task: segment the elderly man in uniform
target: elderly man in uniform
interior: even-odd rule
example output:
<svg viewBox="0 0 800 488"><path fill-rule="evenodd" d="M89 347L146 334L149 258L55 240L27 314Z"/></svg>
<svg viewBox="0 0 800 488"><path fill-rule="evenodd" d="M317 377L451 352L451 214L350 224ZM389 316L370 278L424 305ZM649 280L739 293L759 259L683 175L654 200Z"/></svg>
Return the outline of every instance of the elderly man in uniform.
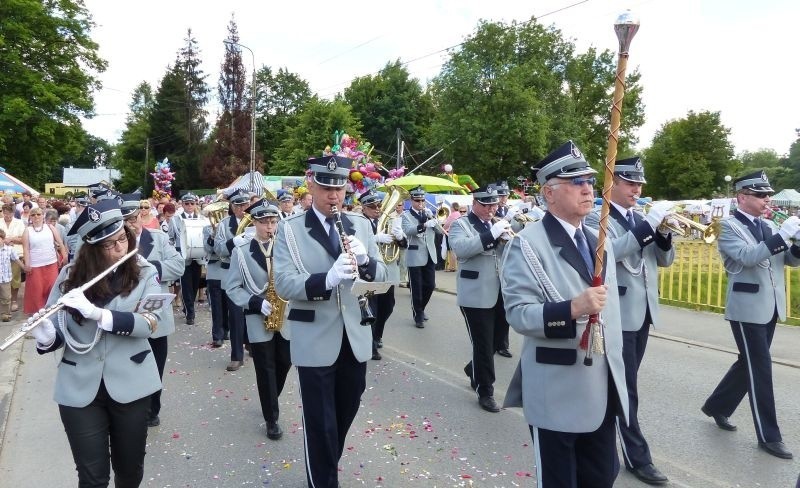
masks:
<svg viewBox="0 0 800 488"><path fill-rule="evenodd" d="M195 317L195 301L200 287L200 283L202 272L202 267L205 262L205 258L200 259L194 258L185 260L185 271L180 279L180 285L185 315L185 321L187 325L194 325ZM181 236L185 235L184 230L187 220L206 220L199 212L198 203L198 197L190 192L181 197L181 201L184 211L178 216L173 217L173 221L176 235ZM182 250L185 258L189 255L189 242L179 242L175 247L180 251Z"/></svg>
<svg viewBox="0 0 800 488"><path fill-rule="evenodd" d="M424 328L424 322L427 318L425 309L435 288L435 265L437 261L438 249L435 244L435 236L442 233L441 227L437 225L436 218L426 206L425 190L420 187L409 191L412 202L410 209L403 214L402 223L402 231L407 236L408 244L405 254L410 286L413 317L416 328Z"/></svg>
<svg viewBox="0 0 800 488"><path fill-rule="evenodd" d="M255 236L234 247L231 254L231 269L224 275L223 284L232 302L244 309L246 323L255 372L262 414L265 421L267 437L272 440L281 439L283 432L278 422L280 410L278 398L283 388L291 366L290 353L290 328L286 324L278 330L266 329L265 320L274 312L273 305L267 298L268 289L273 285L274 274L273 261L274 237L278 221L278 209L261 198L246 210L254 222Z"/></svg>
<svg viewBox="0 0 800 488"><path fill-rule="evenodd" d="M293 194L289 191L282 189L278 191L277 199L280 209L279 216L281 220L283 220L295 214L294 205L294 198Z"/></svg>
<svg viewBox="0 0 800 488"><path fill-rule="evenodd" d="M241 221L245 214L245 210L249 207L249 194L244 190L236 189L227 196L230 203L229 215L219 222L214 242L214 249L220 260L220 265L223 275L230 269L230 256L234 247L245 242L246 238L244 234L237 236L236 232ZM228 322L231 347L231 360L226 369L230 371L236 371L243 365L244 349L246 334L244 313L242 307L235 305L223 290L228 309Z"/></svg>
<svg viewBox="0 0 800 488"><path fill-rule="evenodd" d="M732 431L737 429L728 419L734 412L743 398L748 394L759 447L771 455L785 459L792 459L792 454L784 444L778 424L774 397L770 348L777 320L785 320L786 306L784 266L800 266L800 248L797 243L800 220L795 215L787 219L777 229L771 221L765 221L760 218L770 203L770 195L774 193L764 172L757 171L734 180L734 187L738 206L732 216L722 220L718 247L728 276L725 318L730 321L732 332L739 351L739 356L702 407L702 412L713 418L720 429Z"/></svg>
<svg viewBox="0 0 800 488"><path fill-rule="evenodd" d="M642 185L646 183L644 170L639 157L616 161L615 166L607 231L613 247L616 260L618 291L621 309L626 311L622 321L623 337L623 350L629 406L629 422L618 418L617 424L626 468L642 481L649 484L663 484L669 480L654 465L648 444L638 423L638 373L645 351L651 326L655 327L658 320L658 268L672 265L675 253L669 231L662 232L661 224L673 204L669 202L657 202L651 208L646 217L633 210L641 193ZM597 230L599 226L599 210L586 216L585 224Z"/></svg>
<svg viewBox="0 0 800 488"><path fill-rule="evenodd" d="M489 186L474 190L472 210L468 215L456 220L450 227L449 242L459 262L457 280L457 302L461 309L472 345L472 358L464 370L477 394L480 407L489 412L500 412L493 396L495 376L494 359L496 330L504 326L508 329L500 288L499 269L500 251L511 236L511 225L504 219L492 222L499 200L496 188Z"/></svg>
<svg viewBox="0 0 800 488"><path fill-rule="evenodd" d="M137 193L119 195L120 207L124 222L136 235L139 254L155 267L160 284L162 293L166 294L170 293L169 284L181 277L185 270L183 258L169 242L168 237L159 230L144 229L141 214L140 205L141 195ZM168 338L175 330L175 324L172 306L163 307L158 329L148 339L162 381L168 350ZM154 427L160 425L161 396L162 389L151 395L150 409L147 421L149 427Z"/></svg>
<svg viewBox="0 0 800 488"><path fill-rule="evenodd" d="M509 387L504 406L522 406L534 441L538 487L612 487L619 470L614 428L617 415L627 418L627 399L618 295L612 291L617 288L614 250L611 246L606 247L603 274L605 285L592 287L594 250L598 239L597 233L583 224L583 218L593 210L595 173L576 146L570 140L538 163L534 170L549 209L542 220L526 226L507 246L501 268L501 288L510 326L524 336L520 362ZM587 366L583 360L584 352L579 345L589 314L602 314L605 354L594 353L592 364Z"/></svg>
<svg viewBox="0 0 800 488"><path fill-rule="evenodd" d="M366 362L371 356L372 335L370 328L361 324L360 308L356 297L348 290L356 277L366 281L385 281L387 269L379 256L371 226L363 216L352 213L340 213L344 237L337 230L337 221L331 207L341 208L352 159L336 156L325 156L310 161L311 177L307 180L313 199L311 210L280 222L275 249L275 284L278 295L289 301L287 323L292 328L291 359L297 368L303 407L307 484L315 488L337 488L338 463L343 451L348 431L357 413L366 384Z"/></svg>

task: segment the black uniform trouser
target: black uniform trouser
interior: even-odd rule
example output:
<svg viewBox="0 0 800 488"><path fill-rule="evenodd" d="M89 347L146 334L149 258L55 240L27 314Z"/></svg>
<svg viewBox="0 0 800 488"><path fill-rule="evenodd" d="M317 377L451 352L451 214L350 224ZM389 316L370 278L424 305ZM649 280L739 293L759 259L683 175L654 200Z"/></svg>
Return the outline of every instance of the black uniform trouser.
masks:
<svg viewBox="0 0 800 488"><path fill-rule="evenodd" d="M530 426L535 452L538 486L545 488L612 488L620 467L616 447L615 417L621 410L610 370L606 414L599 428L593 432L583 433L574 433L554 431Z"/></svg>
<svg viewBox="0 0 800 488"><path fill-rule="evenodd" d="M150 407L150 396L145 397L126 404L117 402L109 396L102 381L96 396L89 405L79 408L59 405L60 416L66 432L79 478L79 488L107 487L110 480L110 470L113 465L115 487L120 488L136 488L142 482L147 433L147 417Z"/></svg>
<svg viewBox="0 0 800 488"><path fill-rule="evenodd" d="M148 338L159 373L159 377L163 380L163 375L168 352L168 336L165 336L157 338ZM161 399L162 389L150 395L150 417L155 417L159 415L161 408Z"/></svg>
<svg viewBox="0 0 800 488"><path fill-rule="evenodd" d="M229 329L228 322L228 308L227 297L225 293L221 288L221 280L207 279L207 287L209 299L209 304L211 312L212 326L212 341L222 341L226 333Z"/></svg>
<svg viewBox="0 0 800 488"><path fill-rule="evenodd" d="M509 325L507 321L501 292L499 300L499 307L496 305L495 310L494 345L494 351L509 349L510 344L509 341Z"/></svg>
<svg viewBox="0 0 800 488"><path fill-rule="evenodd" d="M180 280L184 310L187 319L195 319L195 301L200 284L201 272L201 266L198 262L193 260L185 266L185 271Z"/></svg>
<svg viewBox="0 0 800 488"><path fill-rule="evenodd" d="M494 353L497 348L494 342L499 315L505 323L505 314L502 297L498 296L495 306L491 308L460 307L463 315L472 346L472 358L465 368L465 372L468 372L471 380L471 385L479 397L493 396L493 385L495 381Z"/></svg>
<svg viewBox="0 0 800 488"><path fill-rule="evenodd" d="M268 341L250 344L256 376L258 392L264 421L273 422L279 420L279 397L285 384L286 378L291 366L289 341L276 332L272 339Z"/></svg>
<svg viewBox="0 0 800 488"><path fill-rule="evenodd" d="M247 341L244 310L233 302L229 297L225 296L227 302L228 312L229 333L231 349L231 361L243 361L244 345Z"/></svg>
<svg viewBox="0 0 800 488"><path fill-rule="evenodd" d="M392 286L383 294L373 295L370 299L370 305L374 312L375 320L372 325L373 351L377 343L382 337L386 323L391 315L393 311L395 304L394 286Z"/></svg>
<svg viewBox="0 0 800 488"><path fill-rule="evenodd" d="M303 407L303 419L307 482L310 488L337 488L338 463L343 451L348 431L357 413L363 392L366 386L366 363L359 362L354 356L345 332L339 355L331 366L321 367L297 367Z"/></svg>
<svg viewBox="0 0 800 488"><path fill-rule="evenodd" d="M410 286L413 317L415 322L419 323L423 321L424 313L426 307L431 297L435 287L435 264L429 255L428 260L424 266L418 266L408 267L409 280Z"/></svg>
<svg viewBox="0 0 800 488"><path fill-rule="evenodd" d="M713 414L731 416L738 406L746 393L748 394L757 437L760 442L774 442L783 440L777 422L772 377L772 366L770 348L776 326L777 312L768 324L758 324L730 321L732 332L739 351L738 357L705 403L706 410Z"/></svg>
<svg viewBox="0 0 800 488"><path fill-rule="evenodd" d="M617 418L617 428L619 432L625 466L631 468L636 468L653 463L649 447L640 428L638 420L638 373L645 351L648 340L651 323L651 317L648 309L643 325L638 331L623 331L623 345L622 352L625 369L626 384L628 392L629 409L628 424L624 418Z"/></svg>

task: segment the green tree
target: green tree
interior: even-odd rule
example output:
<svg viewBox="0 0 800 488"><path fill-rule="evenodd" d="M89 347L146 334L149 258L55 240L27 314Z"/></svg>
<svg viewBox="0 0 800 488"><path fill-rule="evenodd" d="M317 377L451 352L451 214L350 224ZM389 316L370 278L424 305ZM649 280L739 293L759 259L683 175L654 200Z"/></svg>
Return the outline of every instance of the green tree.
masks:
<svg viewBox="0 0 800 488"><path fill-rule="evenodd" d="M115 184L119 190L125 192L131 192L138 188L142 189L144 197L149 195L153 188L153 181L149 173L153 171L155 161L146 149L149 143L150 125L150 119L154 105L154 97L151 86L146 82L141 82L134 90L129 108L125 128L116 147L115 153L112 159L112 166L121 172L121 179ZM146 161L148 155L150 160Z"/></svg>
<svg viewBox="0 0 800 488"><path fill-rule="evenodd" d="M796 189L800 189L800 129L798 129L798 139L790 146L789 153L785 158L781 158L781 171L773 171L776 178L775 184L779 185L781 189L789 188Z"/></svg>
<svg viewBox="0 0 800 488"><path fill-rule="evenodd" d="M94 24L82 0L61 0L56 2L24 1L0 1L0 115L0 159L7 170L35 187L42 188L49 177L58 171L60 163L70 157L79 157L87 143L79 117L92 117L94 108L92 92L101 87L97 75L105 70L106 63L97 52L98 46L89 36Z"/></svg>
<svg viewBox="0 0 800 488"><path fill-rule="evenodd" d="M305 173L308 158L322 156L322 151L326 145L332 145L332 136L335 130L343 130L349 134L360 139L361 124L353 115L350 107L342 100L329 101L312 98L298 115L294 125L288 128L286 137L276 152L276 159L271 169L271 174L280 175L300 175Z"/></svg>
<svg viewBox="0 0 800 488"><path fill-rule="evenodd" d="M737 175L740 171L740 163L734 158L733 147L729 140L730 130L722 125L719 112L710 112L706 111L697 113L690 111L686 118L671 121L664 124L654 137L650 148L645 151L644 159L648 183L648 193L655 198L684 199L709 198L726 188L725 175Z"/></svg>
<svg viewBox="0 0 800 488"><path fill-rule="evenodd" d="M509 24L481 22L474 33L450 58L432 84L430 90L436 112L431 127L430 144L445 148L445 158L454 161L455 172L471 174L479 183L528 174L527 162L536 162L569 138L576 142L596 168L601 167L605 152L616 66L615 54L607 51L598 53L594 48L576 56L574 47L556 28L542 26L533 19L529 22ZM633 133L643 122L638 72L627 75L619 149L623 153L635 140Z"/></svg>

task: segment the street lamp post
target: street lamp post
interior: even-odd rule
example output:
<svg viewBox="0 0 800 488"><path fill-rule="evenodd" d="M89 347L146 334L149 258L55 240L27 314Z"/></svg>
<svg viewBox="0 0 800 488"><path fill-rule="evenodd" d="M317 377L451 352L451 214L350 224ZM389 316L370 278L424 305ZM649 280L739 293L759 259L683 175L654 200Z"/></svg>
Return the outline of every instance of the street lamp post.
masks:
<svg viewBox="0 0 800 488"><path fill-rule="evenodd" d="M236 46L247 49L250 52L252 60L252 72L251 95L251 130L250 163L250 185L251 191L256 192L256 187L254 179L255 167L255 144L256 122L256 69L254 53L250 48L240 43L227 40L224 40L223 43L229 45Z"/></svg>

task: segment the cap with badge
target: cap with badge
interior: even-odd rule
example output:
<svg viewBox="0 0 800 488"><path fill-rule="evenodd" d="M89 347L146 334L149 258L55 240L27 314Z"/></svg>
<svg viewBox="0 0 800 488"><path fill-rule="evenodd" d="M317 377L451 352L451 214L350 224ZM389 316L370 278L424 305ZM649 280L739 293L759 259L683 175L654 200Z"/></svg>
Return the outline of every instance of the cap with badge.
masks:
<svg viewBox="0 0 800 488"><path fill-rule="evenodd" d="M745 190L757 193L775 193L769 182L766 173L762 170L758 170L758 171L742 176L733 181L734 189L736 192Z"/></svg>
<svg viewBox="0 0 800 488"><path fill-rule="evenodd" d="M250 200L249 193L241 189L237 189L228 195L228 200L231 204L236 205L240 205L248 203Z"/></svg>
<svg viewBox="0 0 800 488"><path fill-rule="evenodd" d="M74 199L74 200L76 204L85 207L89 205L89 201L87 197L85 196L79 196Z"/></svg>
<svg viewBox="0 0 800 488"><path fill-rule="evenodd" d="M102 183L95 183L87 187L88 192L88 196L91 198L98 199L113 198L114 195L112 190L109 187Z"/></svg>
<svg viewBox="0 0 800 488"><path fill-rule="evenodd" d="M475 201L476 201L484 205L490 205L495 204L499 202L499 196L497 187L493 185L488 185L484 187L478 188L471 193Z"/></svg>
<svg viewBox="0 0 800 488"><path fill-rule="evenodd" d="M585 159L582 153L574 143L570 140L552 152L533 167L532 170L535 174L539 184L545 184L550 178L566 178L570 179L574 177L598 173L589 164Z"/></svg>
<svg viewBox="0 0 800 488"><path fill-rule="evenodd" d="M643 165L639 156L615 161L614 174L624 180L635 183L646 184Z"/></svg>
<svg viewBox="0 0 800 488"><path fill-rule="evenodd" d="M122 194L117 195L117 198L123 218L130 216L138 211L140 206L141 195L138 191L134 193Z"/></svg>
<svg viewBox="0 0 800 488"><path fill-rule="evenodd" d="M424 189L420 186L417 187L409 191L410 198L413 200L420 200L420 199L424 200L426 195L426 193Z"/></svg>
<svg viewBox="0 0 800 488"><path fill-rule="evenodd" d="M116 199L107 199L88 206L84 211L80 213L67 235L78 235L85 243L94 244L118 232L123 226L123 219L119 203Z"/></svg>
<svg viewBox="0 0 800 488"><path fill-rule="evenodd" d="M376 204L382 202L383 199L381 195L375 191L370 189L365 192L359 195L358 200L362 206Z"/></svg>
<svg viewBox="0 0 800 488"><path fill-rule="evenodd" d="M313 158L308 160L309 169L313 175L313 179L318 185L329 187L344 187L347 183L353 160L346 157L334 155L330 155L317 158Z"/></svg>
<svg viewBox="0 0 800 488"><path fill-rule="evenodd" d="M278 208L271 204L266 200L262 198L251 205L245 210L251 216L253 220L257 220L269 217L273 217L277 218L279 216L279 212Z"/></svg>
<svg viewBox="0 0 800 488"><path fill-rule="evenodd" d="M506 180L501 180L491 184L496 190L498 196L509 196L510 192L510 188Z"/></svg>
<svg viewBox="0 0 800 488"><path fill-rule="evenodd" d="M279 189L277 195L277 200L281 202L294 201L294 197L291 192L288 191L283 189Z"/></svg>
<svg viewBox="0 0 800 488"><path fill-rule="evenodd" d="M181 202L185 203L189 202L190 203L197 203L198 199L197 195L192 194L194 193L189 192L181 196Z"/></svg>

